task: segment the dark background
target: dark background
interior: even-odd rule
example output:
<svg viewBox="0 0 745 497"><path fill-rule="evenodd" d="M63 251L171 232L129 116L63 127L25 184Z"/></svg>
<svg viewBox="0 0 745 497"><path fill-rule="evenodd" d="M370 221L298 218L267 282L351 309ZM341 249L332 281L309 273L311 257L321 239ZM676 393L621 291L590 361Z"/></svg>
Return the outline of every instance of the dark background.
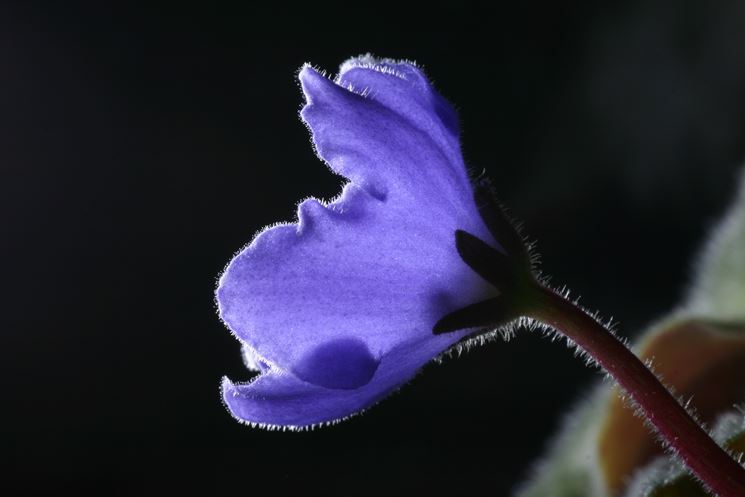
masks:
<svg viewBox="0 0 745 497"><path fill-rule="evenodd" d="M737 170L745 154L745 5L741 2L666 2L645 0L604 8L593 2L549 7L430 2L423 8L363 2L327 6L316 3L152 4L146 8L60 2L50 5L4 2L0 8L0 245L3 272L1 325L0 482L9 495L374 495L440 493L506 496L542 451L566 409L597 379L566 348L525 332L509 343L496 342L439 366L430 366L410 385L364 415L330 428L301 433L265 432L237 424L221 405L218 388L221 375L247 380L237 343L218 320L212 303L216 277L234 253L263 225L293 218L295 203L307 196L333 197L342 183L314 157L306 131L296 115L302 100L294 72L306 61L333 72L346 57L366 53L417 60L460 111L466 162L492 176L502 199L538 241L546 272L584 297L582 303L620 321L620 333L630 337L677 302L689 278L692 255L732 197Z"/></svg>

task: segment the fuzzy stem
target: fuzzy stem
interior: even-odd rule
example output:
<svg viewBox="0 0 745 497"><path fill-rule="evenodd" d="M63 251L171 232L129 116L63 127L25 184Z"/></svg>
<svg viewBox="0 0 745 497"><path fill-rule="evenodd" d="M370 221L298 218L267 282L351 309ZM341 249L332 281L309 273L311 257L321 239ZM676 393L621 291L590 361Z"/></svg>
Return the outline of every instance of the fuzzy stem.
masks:
<svg viewBox="0 0 745 497"><path fill-rule="evenodd" d="M621 342L607 329L577 306L552 290L536 285L530 307L527 311L528 316L554 328L574 342L597 362L630 396L652 426L692 472L712 491L721 497L745 497L745 470L708 436L706 432L687 412L651 371Z"/></svg>

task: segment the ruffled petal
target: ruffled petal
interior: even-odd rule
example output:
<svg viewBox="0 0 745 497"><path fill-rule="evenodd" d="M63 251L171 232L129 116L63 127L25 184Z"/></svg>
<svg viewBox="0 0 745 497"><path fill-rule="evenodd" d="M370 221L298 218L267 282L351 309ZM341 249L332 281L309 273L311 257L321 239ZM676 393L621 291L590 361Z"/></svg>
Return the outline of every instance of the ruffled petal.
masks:
<svg viewBox="0 0 745 497"><path fill-rule="evenodd" d="M457 140L446 139L438 126L418 127L415 122L424 120L423 115L427 115L430 122L440 122L435 107L426 108L415 102L421 93L413 89L400 95L400 109L393 109L381 102L382 90L377 98L356 93L326 78L310 67L306 67L298 74L308 103L301 111L302 118L310 128L317 153L334 170L362 188L375 198L386 201L390 208L407 210L412 217L422 214L451 217L478 218L472 199L472 190L461 156ZM383 75L394 83L400 81L398 76Z"/></svg>
<svg viewBox="0 0 745 497"><path fill-rule="evenodd" d="M311 130L317 153L332 169L351 180L337 200L327 205L313 198L299 205L297 223L268 228L234 258L221 277L217 293L220 315L228 326L255 354L273 366L273 371L251 384L250 391L270 382L286 386L288 378L320 388L353 391L375 382L393 351L408 343L442 344L454 338L433 337L432 328L443 315L494 295L494 290L461 261L454 243L455 230L465 230L499 248L479 216L458 145L452 110L433 90L418 68L403 63L385 70L351 64L340 80L365 84L370 91L367 97L328 79L306 66L299 77L308 102L300 114ZM392 379L389 386L406 381L407 377Z"/></svg>
<svg viewBox="0 0 745 497"><path fill-rule="evenodd" d="M462 331L428 340L403 344L384 357L370 382L354 390L342 390L326 388L302 381L290 373L272 369L258 376L248 383L236 384L225 377L223 381L222 392L223 400L233 416L240 421L264 427L302 428L344 419L371 406L394 391L406 380L410 379L425 364L464 336L466 332Z"/></svg>
<svg viewBox="0 0 745 497"><path fill-rule="evenodd" d="M461 261L454 243L454 232L459 223L457 219L412 216L387 207L387 203L376 200L359 188L349 184L337 202L326 207L314 198L303 202L299 209L299 224L278 226L262 233L232 261L221 278L218 293L219 312L229 328L260 357L310 383L333 388L355 389L370 380L383 356L401 343L431 339L433 326L443 315L489 296L494 290Z"/></svg>
<svg viewBox="0 0 745 497"><path fill-rule="evenodd" d="M341 67L337 82L341 87L350 88L383 105L406 119L419 129L429 135L437 142L443 144L441 148L455 170L465 176L465 168L460 155L459 130L458 116L450 104L435 90L422 70L413 63L388 59L377 59L369 55L349 59Z"/></svg>

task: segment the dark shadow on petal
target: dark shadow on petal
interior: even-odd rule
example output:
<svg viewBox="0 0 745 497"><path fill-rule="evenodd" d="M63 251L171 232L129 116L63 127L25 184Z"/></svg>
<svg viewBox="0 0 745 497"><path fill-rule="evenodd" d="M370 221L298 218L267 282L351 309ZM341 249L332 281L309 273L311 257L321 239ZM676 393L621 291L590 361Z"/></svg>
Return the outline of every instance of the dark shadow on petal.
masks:
<svg viewBox="0 0 745 497"><path fill-rule="evenodd" d="M438 95L433 95L431 98L434 109L436 113L448 131L456 137L460 137L460 126L458 116L450 103L445 99Z"/></svg>
<svg viewBox="0 0 745 497"><path fill-rule="evenodd" d="M377 369L379 362L372 354L364 342L355 338L340 338L320 344L303 358L293 369L294 373L303 380L319 386L335 389L355 389L368 383Z"/></svg>
<svg viewBox="0 0 745 497"><path fill-rule="evenodd" d="M428 298L429 304L433 314L445 315L462 307L462 304L458 302L452 292L447 291L442 289L438 289L430 294Z"/></svg>

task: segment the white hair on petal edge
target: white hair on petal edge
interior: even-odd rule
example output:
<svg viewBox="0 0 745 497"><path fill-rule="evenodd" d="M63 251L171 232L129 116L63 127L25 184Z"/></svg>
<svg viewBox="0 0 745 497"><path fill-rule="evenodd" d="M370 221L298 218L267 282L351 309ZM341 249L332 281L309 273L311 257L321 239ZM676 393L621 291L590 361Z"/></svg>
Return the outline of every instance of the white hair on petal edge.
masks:
<svg viewBox="0 0 745 497"><path fill-rule="evenodd" d="M340 74L354 68L360 68L372 70L397 77L407 81L407 75L389 66L394 65L406 64L422 69L415 61L406 59L378 58L368 52L368 53L355 57L350 58L341 64L340 69Z"/></svg>

